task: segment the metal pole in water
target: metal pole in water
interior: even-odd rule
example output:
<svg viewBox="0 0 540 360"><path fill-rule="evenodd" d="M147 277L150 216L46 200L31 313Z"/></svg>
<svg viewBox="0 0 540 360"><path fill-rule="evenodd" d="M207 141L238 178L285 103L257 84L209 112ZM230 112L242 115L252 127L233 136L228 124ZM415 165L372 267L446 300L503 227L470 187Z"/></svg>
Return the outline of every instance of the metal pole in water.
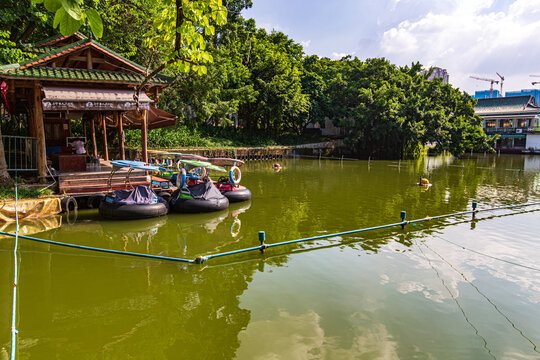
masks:
<svg viewBox="0 0 540 360"><path fill-rule="evenodd" d="M406 211L401 211L400 215L402 222L401 226L402 228L403 230L405 225L406 224L404 224L406 216Z"/></svg>
<svg viewBox="0 0 540 360"><path fill-rule="evenodd" d="M477 210L476 211L477 206L477 202L472 202L472 211L473 209L472 215L472 219L475 219L475 214Z"/></svg>

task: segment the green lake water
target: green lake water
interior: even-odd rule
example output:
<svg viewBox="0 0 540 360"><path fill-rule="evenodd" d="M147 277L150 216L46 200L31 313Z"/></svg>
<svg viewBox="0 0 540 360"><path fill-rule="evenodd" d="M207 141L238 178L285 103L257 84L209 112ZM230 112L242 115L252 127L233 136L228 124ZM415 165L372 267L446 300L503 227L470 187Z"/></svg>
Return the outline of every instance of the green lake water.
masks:
<svg viewBox="0 0 540 360"><path fill-rule="evenodd" d="M527 208L480 213L472 223L469 215L393 228L268 249L264 255L253 252L210 260L201 266L102 254L20 241L17 326L19 359L479 359L540 359L540 205ZM101 220L96 210L79 211L77 218L61 218L62 226L32 235L45 239L104 248L192 259L198 256L259 245L257 232L265 230L267 244L397 222L403 209L409 220L469 210L474 200L480 208L540 201L540 156L479 156L462 159L432 157L414 161L346 161L291 159L281 161L284 169L276 174L270 161L248 162L243 168L242 184L251 189L254 198L248 203L233 204L224 212L200 215L174 214L155 219L124 222ZM13 238L0 238L0 359L8 359L10 343L13 261ZM426 173L434 185L427 190L414 185Z"/></svg>

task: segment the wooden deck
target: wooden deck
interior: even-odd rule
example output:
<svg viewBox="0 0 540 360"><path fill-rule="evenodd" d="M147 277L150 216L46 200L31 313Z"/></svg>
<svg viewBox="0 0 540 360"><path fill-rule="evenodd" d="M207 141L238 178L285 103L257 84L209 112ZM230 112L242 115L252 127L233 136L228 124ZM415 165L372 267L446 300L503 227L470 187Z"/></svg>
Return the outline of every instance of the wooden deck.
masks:
<svg viewBox="0 0 540 360"><path fill-rule="evenodd" d="M58 177L58 190L59 194L63 194L79 196L87 196L99 194L104 194L110 191L107 184L112 168L110 161L101 161L101 169L98 171L74 172L61 173ZM144 171L137 170L131 172L129 179L129 185L126 181L126 176L129 169L123 168L117 171L113 176L111 180L111 184L112 190L128 189L130 184L131 186L144 185L151 185L151 176Z"/></svg>

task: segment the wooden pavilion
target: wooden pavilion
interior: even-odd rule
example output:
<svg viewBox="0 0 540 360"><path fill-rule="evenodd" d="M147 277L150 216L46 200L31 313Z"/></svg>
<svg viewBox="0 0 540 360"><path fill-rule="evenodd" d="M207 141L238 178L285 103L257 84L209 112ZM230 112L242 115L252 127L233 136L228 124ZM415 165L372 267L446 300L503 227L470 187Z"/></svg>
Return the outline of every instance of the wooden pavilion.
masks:
<svg viewBox="0 0 540 360"><path fill-rule="evenodd" d="M148 161L147 148L147 133L149 129L174 125L177 117L155 108L159 95L170 83L172 79L160 74L153 78L141 93L137 101L135 97L135 88L145 77L148 71L144 67L125 58L99 43L77 33L70 36L59 36L28 46L23 50L36 54L34 58L21 63L0 66L0 84L3 84L4 101L9 112L22 118L26 118L29 138L35 138L37 143L34 156L37 160L36 169L41 180L45 180L47 172L47 155L71 152L67 142L72 135L72 119L82 119L85 131L89 127L89 135L92 148L87 151L95 157L99 156L96 144L96 127L100 129L103 142L101 153L102 159L109 160L107 133L110 129L116 129L119 147L119 159L125 159L124 138L124 129L142 129L142 161Z"/></svg>

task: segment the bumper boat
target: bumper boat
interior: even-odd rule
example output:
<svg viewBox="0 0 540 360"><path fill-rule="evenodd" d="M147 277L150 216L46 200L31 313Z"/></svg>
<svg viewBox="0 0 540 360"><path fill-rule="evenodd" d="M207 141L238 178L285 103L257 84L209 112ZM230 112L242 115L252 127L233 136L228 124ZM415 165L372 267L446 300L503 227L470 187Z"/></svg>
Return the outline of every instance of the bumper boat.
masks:
<svg viewBox="0 0 540 360"><path fill-rule="evenodd" d="M154 193L150 185L148 186L139 185L134 188L111 191L104 196L99 205L99 214L105 218L117 220L127 220L151 218L168 214L168 205L165 200ZM129 177L132 170L159 171L158 167L143 162L124 160L111 161L113 168L108 180L108 188L112 189L111 183L112 175L121 168L128 168L126 179L126 185L130 187Z"/></svg>
<svg viewBox="0 0 540 360"><path fill-rule="evenodd" d="M197 160L187 160L183 159L178 162L178 174L176 181L178 189L172 193L168 203L171 211L183 213L195 213L210 212L224 210L229 207L229 201L216 187L209 177L209 170L226 171L224 169L206 162ZM180 168L181 164L185 167Z"/></svg>
<svg viewBox="0 0 540 360"><path fill-rule="evenodd" d="M231 203L247 201L251 199L251 193L249 189L239 184L241 179L241 172L240 167L245 163L242 161L237 159L225 158L209 158L208 161L217 166L221 166L230 167L228 177L220 177L216 183L216 186L219 190Z"/></svg>

